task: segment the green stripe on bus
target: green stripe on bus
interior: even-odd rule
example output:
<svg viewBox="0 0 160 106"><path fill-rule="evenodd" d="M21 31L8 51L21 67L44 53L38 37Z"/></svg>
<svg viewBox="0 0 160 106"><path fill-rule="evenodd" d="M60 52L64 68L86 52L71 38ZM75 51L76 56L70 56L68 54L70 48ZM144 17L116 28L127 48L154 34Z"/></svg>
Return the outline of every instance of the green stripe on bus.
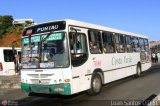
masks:
<svg viewBox="0 0 160 106"><path fill-rule="evenodd" d="M55 94L70 95L71 93L71 88L69 83L56 84L52 85L42 85L38 84L40 85L36 84L31 84L21 83L21 89L26 92L35 92L42 93L46 92L51 94Z"/></svg>

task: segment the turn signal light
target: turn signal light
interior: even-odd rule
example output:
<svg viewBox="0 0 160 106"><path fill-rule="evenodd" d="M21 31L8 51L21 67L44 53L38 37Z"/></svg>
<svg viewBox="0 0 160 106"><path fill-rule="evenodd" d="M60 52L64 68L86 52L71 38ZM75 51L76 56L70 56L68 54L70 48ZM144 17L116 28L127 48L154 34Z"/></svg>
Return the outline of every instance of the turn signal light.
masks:
<svg viewBox="0 0 160 106"><path fill-rule="evenodd" d="M70 79L65 79L64 82L68 83L69 81L70 83Z"/></svg>

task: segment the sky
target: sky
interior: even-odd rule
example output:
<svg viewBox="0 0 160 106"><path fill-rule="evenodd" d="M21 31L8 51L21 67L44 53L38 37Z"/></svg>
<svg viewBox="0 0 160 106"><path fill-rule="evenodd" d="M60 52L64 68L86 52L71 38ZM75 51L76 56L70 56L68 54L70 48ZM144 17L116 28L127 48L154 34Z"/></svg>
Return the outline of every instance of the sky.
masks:
<svg viewBox="0 0 160 106"><path fill-rule="evenodd" d="M72 19L91 23L118 29L127 31L144 35L149 37L150 41L155 40L160 40L160 0L0 0L0 14L1 16L6 15L12 15L14 19L33 19L36 23L40 23L55 20L68 19Z"/></svg>

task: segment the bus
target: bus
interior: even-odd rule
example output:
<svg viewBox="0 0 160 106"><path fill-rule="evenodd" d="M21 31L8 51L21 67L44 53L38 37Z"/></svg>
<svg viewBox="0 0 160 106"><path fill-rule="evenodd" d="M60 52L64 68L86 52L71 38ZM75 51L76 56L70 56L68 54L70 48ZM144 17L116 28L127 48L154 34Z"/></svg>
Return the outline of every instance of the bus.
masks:
<svg viewBox="0 0 160 106"><path fill-rule="evenodd" d="M111 28L79 21L67 19L65 20L61 20L48 22L25 28L23 32L22 41L22 51L21 84L21 89L26 92L33 93L51 94L70 95L75 94L84 91L91 95L95 95L99 94L101 90L103 85L132 75L140 76L143 71L145 71L151 67L151 58L149 49L148 38L142 35L133 33Z"/></svg>
<svg viewBox="0 0 160 106"><path fill-rule="evenodd" d="M15 50L12 49L12 47L0 47L0 75L15 75L16 74L15 69L16 69L15 66L15 54L19 57L18 64L20 64L21 60L21 48L15 48Z"/></svg>

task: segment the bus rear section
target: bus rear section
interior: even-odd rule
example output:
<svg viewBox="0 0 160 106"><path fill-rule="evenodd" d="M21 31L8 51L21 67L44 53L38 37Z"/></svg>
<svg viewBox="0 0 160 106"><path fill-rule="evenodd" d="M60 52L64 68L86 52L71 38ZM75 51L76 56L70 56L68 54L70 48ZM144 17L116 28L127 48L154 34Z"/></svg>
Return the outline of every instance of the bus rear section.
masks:
<svg viewBox="0 0 160 106"><path fill-rule="evenodd" d="M15 54L13 52L12 48L8 47L1 47L0 50L0 75L15 75ZM15 53L17 53L18 50L20 55L20 51L19 47L16 51L15 49Z"/></svg>

